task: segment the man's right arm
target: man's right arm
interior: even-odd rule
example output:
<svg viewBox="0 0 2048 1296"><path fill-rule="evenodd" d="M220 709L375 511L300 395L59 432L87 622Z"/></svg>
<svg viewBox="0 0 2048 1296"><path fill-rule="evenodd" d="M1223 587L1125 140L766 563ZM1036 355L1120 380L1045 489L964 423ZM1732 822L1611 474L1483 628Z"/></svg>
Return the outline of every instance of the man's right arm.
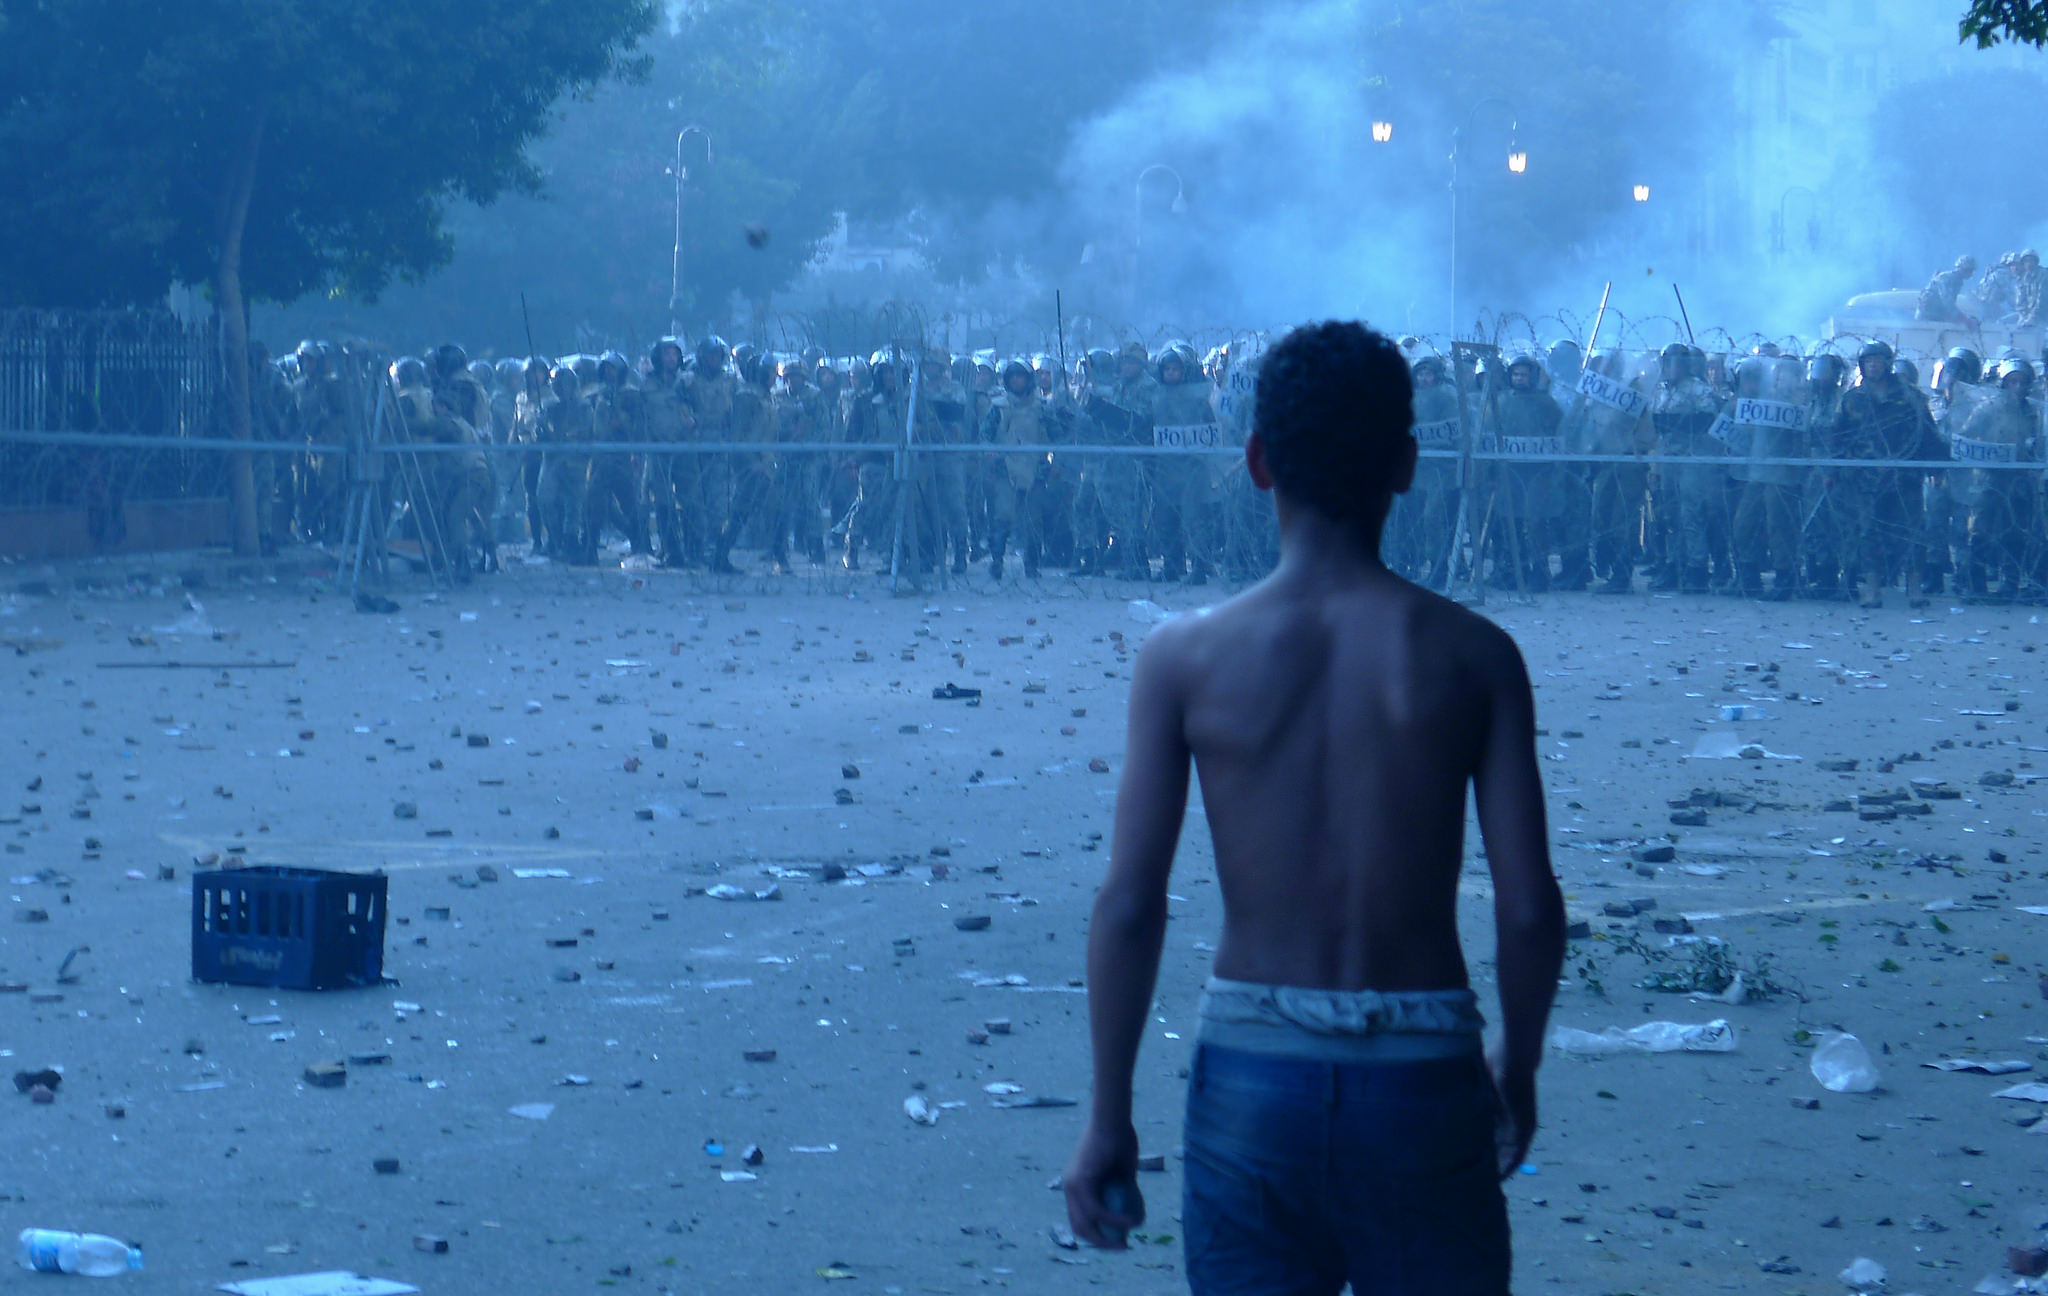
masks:
<svg viewBox="0 0 2048 1296"><path fill-rule="evenodd" d="M1496 961L1504 1033L1494 1069L1509 1122L1501 1150L1503 1176L1522 1162L1535 1128L1535 1078L1564 953L1565 917L1562 897L1550 864L1544 796L1536 758L1533 699L1527 673L1518 650L1505 633L1491 627L1484 668L1490 705L1488 725L1474 782L1477 816L1494 884L1497 937Z"/></svg>

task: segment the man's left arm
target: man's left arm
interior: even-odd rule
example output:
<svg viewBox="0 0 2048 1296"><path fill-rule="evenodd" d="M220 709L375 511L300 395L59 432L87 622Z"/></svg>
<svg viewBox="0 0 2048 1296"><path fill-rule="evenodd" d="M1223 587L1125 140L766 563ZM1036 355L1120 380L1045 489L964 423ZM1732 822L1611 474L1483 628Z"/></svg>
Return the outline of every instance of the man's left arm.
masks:
<svg viewBox="0 0 2048 1296"><path fill-rule="evenodd" d="M1144 1220L1134 1181L1138 1146L1132 1119L1132 1076L1153 997L1167 920L1167 884L1185 813L1191 755L1183 732L1182 637L1192 625L1158 628L1141 652L1132 682L1125 766L1117 798L1110 864L1092 912L1087 959L1089 1008L1094 1062L1094 1097L1089 1124L1063 1182L1075 1235L1093 1245L1121 1249L1123 1234ZM1106 1190L1117 1183L1130 1190L1129 1202L1106 1203Z"/></svg>

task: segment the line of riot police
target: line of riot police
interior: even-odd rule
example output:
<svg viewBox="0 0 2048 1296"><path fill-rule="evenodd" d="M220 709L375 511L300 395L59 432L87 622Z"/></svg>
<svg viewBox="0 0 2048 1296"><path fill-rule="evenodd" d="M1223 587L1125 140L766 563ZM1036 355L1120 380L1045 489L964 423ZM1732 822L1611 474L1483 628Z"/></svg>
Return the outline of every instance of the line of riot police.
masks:
<svg viewBox="0 0 2048 1296"><path fill-rule="evenodd" d="M2034 366L2020 355L2003 356L1988 371L1981 357L1961 347L1942 358L1924 387L1918 365L1879 341L1862 346L1851 363L1829 349L1801 358L1764 343L1748 356L1713 355L1679 342L1654 355L1599 349L1587 358L1572 341L1502 352L1480 347L1462 376L1415 339L1408 339L1415 384L1416 435L1426 453L1413 492L1397 504L1385 546L1391 562L1411 577L1444 588L1474 569L1493 587L1632 592L1644 576L1651 591L1782 599L1854 599L1872 607L1897 588L1917 607L1935 593L2039 601L2048 575L2048 546L2042 545L2041 473L2004 467L2043 462L2043 424Z"/></svg>
<svg viewBox="0 0 2048 1296"><path fill-rule="evenodd" d="M566 563L593 564L619 547L663 566L735 573L734 549L753 548L777 572L798 564L889 567L916 577L980 563L999 581L1013 559L1028 579L1045 569L1204 583L1219 571L1241 581L1266 570L1275 542L1233 457L1199 452L1243 444L1251 402L1232 398L1229 347L1199 359L1189 344L1087 351L1067 372L1053 356L953 355L938 349L891 345L866 357L833 359L817 348L782 356L710 336L692 345L663 337L636 360L619 353L474 363L452 343L388 366L399 440L442 448L419 458L431 525L416 526L423 545L440 546L458 579L495 566L499 543L529 541L532 553ZM317 446L347 444L351 395L333 346L311 340L258 374L259 436ZM281 459L278 475L258 482L267 538L330 544L343 534L348 477L341 455L314 453ZM1160 448L1158 455L1089 453L1090 447ZM678 454L690 445L747 447Z"/></svg>

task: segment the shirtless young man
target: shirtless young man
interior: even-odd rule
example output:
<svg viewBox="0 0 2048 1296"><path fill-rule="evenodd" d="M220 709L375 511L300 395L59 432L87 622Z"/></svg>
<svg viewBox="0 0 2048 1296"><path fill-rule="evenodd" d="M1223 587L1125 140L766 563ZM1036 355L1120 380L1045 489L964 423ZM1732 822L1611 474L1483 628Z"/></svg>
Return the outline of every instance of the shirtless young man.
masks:
<svg viewBox="0 0 2048 1296"><path fill-rule="evenodd" d="M1201 783L1224 905L1224 927L1202 1013L1187 1101L1183 1224L1193 1293L1429 1292L1432 1296L1502 1296L1509 1291L1509 1232L1499 1180L1522 1162L1536 1124L1535 1076L1564 949L1564 909L1550 865L1528 677L1515 645L1499 627L1391 574L1377 554L1392 495L1406 490L1416 467L1408 370L1390 341L1352 322L1297 329L1264 357L1246 460L1252 481L1275 494L1283 556L1273 576L1217 609L1160 626L1147 638L1135 669L1110 865L1094 909L1087 960L1095 1077L1092 1118L1063 1180L1074 1233L1096 1246L1119 1247L1145 1213L1134 1182L1138 1143L1131 1119L1133 1067L1148 1022L1167 917L1167 882L1184 818L1191 757ZM1467 787L1472 786L1494 885L1503 1038L1488 1057L1455 923Z"/></svg>

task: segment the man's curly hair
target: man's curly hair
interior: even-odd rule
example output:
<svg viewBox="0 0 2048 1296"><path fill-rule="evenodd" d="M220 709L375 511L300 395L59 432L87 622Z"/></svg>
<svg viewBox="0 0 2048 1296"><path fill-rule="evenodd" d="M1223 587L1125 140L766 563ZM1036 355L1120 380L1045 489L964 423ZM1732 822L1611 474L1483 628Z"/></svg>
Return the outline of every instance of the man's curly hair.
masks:
<svg viewBox="0 0 2048 1296"><path fill-rule="evenodd" d="M1265 446L1266 460L1277 489L1291 501L1339 521L1378 527L1382 522L1398 466L1413 433L1413 386L1404 356L1388 338L1358 322L1333 320L1294 329L1263 356L1256 385L1254 427Z"/></svg>

